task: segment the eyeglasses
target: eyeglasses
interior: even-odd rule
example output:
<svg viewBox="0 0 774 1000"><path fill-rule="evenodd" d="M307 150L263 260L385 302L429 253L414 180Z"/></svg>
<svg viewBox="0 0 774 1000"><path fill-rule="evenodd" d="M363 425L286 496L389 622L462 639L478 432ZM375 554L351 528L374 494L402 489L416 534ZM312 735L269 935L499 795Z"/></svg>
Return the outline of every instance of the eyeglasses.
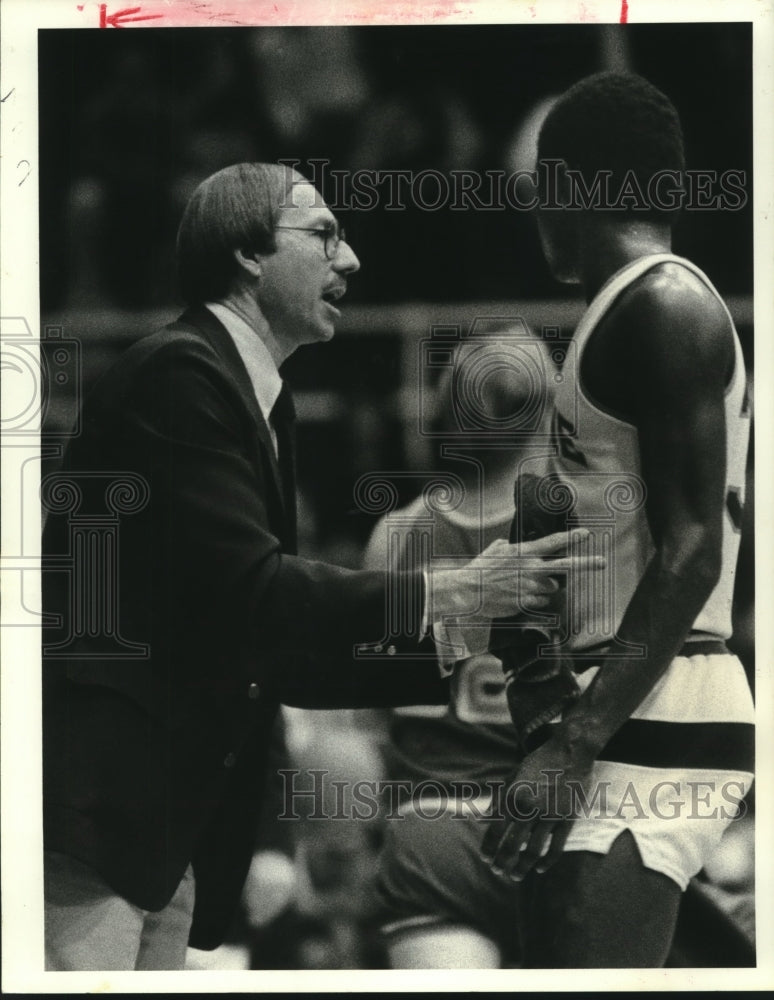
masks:
<svg viewBox="0 0 774 1000"><path fill-rule="evenodd" d="M324 244L324 252L327 259L331 261L335 257L341 242L346 240L345 231L337 224L324 228L275 226L275 229L310 232L319 234L323 238Z"/></svg>

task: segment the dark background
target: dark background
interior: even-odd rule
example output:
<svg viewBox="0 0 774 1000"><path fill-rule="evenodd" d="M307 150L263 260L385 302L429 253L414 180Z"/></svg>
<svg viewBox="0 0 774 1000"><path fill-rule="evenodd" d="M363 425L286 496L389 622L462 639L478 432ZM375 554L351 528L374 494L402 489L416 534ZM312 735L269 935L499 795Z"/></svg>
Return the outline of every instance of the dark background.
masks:
<svg viewBox="0 0 774 1000"><path fill-rule="evenodd" d="M40 32L41 292L44 312L88 299L131 308L163 307L175 299L171 250L182 205L195 184L214 170L238 160L328 159L331 169L513 170L510 149L519 126L539 100L559 93L581 76L605 68L629 68L647 77L671 97L683 120L689 168L709 170L743 169L752 185L751 25L735 23L616 26L537 26L505 25L338 28L80 30ZM532 298L564 294L550 277L535 244L532 221L525 213L408 209L403 212L350 212L344 219L363 265L349 301L371 303ZM686 212L676 232L676 250L695 260L726 293L752 293L752 218L750 204L743 212Z"/></svg>

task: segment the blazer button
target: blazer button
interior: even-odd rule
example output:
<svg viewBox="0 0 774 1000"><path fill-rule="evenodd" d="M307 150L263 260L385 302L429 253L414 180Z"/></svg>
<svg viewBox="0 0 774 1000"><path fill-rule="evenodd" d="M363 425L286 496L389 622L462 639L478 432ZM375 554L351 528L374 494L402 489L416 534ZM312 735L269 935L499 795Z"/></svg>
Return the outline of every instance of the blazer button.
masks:
<svg viewBox="0 0 774 1000"><path fill-rule="evenodd" d="M394 645L390 645L387 650L387 655L392 656L396 655L397 650L395 646Z"/></svg>
<svg viewBox="0 0 774 1000"><path fill-rule="evenodd" d="M224 767L229 768L233 767L237 760L237 755L231 751L225 758L223 762Z"/></svg>
<svg viewBox="0 0 774 1000"><path fill-rule="evenodd" d="M260 686L256 683L251 683L248 688L248 698L252 700L258 699L260 695Z"/></svg>

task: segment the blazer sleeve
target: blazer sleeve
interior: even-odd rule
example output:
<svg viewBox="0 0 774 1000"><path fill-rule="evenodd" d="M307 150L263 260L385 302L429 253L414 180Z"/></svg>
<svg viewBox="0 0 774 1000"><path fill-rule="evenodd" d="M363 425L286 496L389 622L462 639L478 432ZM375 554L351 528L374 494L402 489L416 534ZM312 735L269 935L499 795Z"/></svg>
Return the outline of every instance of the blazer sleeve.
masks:
<svg viewBox="0 0 774 1000"><path fill-rule="evenodd" d="M136 371L127 374L122 391L103 396L102 428L109 428L111 454L130 468L140 468L149 480L150 503L140 516L128 520L136 544L129 543L124 568L130 595L145 577L164 618L165 639L181 635L194 656L207 649L230 653L230 662L244 664L278 699L306 707L342 707L446 700L448 690L439 675L433 642L415 634L392 634L385 643L387 592L384 573L347 570L283 553L272 523L277 517L268 460L251 411L234 380L208 345L187 340L174 341L146 357ZM405 579L407 590L424 597L421 573ZM355 651L369 644L373 655L363 659ZM141 552L150 566L139 565Z"/></svg>

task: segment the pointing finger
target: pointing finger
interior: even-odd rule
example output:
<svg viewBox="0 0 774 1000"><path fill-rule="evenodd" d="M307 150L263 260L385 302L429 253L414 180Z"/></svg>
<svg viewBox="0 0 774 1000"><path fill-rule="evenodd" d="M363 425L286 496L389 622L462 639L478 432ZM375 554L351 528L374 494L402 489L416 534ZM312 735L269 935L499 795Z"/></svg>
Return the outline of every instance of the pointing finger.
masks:
<svg viewBox="0 0 774 1000"><path fill-rule="evenodd" d="M530 541L519 543L515 546L520 556L544 556L567 551L568 548L581 542L589 537L590 533L586 528L578 528L571 531L561 531Z"/></svg>

